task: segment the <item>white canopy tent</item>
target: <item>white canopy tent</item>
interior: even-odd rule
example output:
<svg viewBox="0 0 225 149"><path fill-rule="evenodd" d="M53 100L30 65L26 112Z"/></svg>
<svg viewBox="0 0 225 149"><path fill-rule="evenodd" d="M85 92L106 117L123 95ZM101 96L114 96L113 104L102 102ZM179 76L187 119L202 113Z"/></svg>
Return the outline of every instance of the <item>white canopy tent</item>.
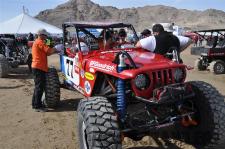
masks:
<svg viewBox="0 0 225 149"><path fill-rule="evenodd" d="M46 29L49 33L54 34L61 34L62 32L62 30L61 29L49 24L39 20L25 13L23 13L7 21L0 23L0 34L26 34L31 32L32 33L37 33L38 29L42 28Z"/></svg>

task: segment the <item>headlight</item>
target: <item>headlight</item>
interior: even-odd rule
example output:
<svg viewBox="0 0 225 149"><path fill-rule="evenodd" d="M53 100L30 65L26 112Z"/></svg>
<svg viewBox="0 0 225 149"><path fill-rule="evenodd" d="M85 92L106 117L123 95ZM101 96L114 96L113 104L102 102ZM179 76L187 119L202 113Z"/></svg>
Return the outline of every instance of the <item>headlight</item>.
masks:
<svg viewBox="0 0 225 149"><path fill-rule="evenodd" d="M150 80L147 74L140 74L136 76L135 80L135 84L138 89L143 90L148 88L150 84Z"/></svg>
<svg viewBox="0 0 225 149"><path fill-rule="evenodd" d="M178 68L174 70L174 78L176 83L177 83L181 82L184 78L185 77L184 72L182 69Z"/></svg>

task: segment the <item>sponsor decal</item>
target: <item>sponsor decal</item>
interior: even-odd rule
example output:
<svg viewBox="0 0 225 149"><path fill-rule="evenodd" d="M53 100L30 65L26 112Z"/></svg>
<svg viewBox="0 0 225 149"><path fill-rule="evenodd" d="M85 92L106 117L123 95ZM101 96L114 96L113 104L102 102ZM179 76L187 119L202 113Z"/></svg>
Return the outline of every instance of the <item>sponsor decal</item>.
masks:
<svg viewBox="0 0 225 149"><path fill-rule="evenodd" d="M91 92L91 86L89 82L87 81L86 80L84 85L85 89L85 92L88 94L92 93Z"/></svg>
<svg viewBox="0 0 225 149"><path fill-rule="evenodd" d="M102 64L96 61L91 61L90 63L90 67L96 68L107 71L111 71L115 70L115 67L111 65L106 64Z"/></svg>
<svg viewBox="0 0 225 149"><path fill-rule="evenodd" d="M88 72L85 72L85 78L89 80L94 80L94 75Z"/></svg>
<svg viewBox="0 0 225 149"><path fill-rule="evenodd" d="M89 71L93 73L95 72L94 69L95 68L90 68Z"/></svg>
<svg viewBox="0 0 225 149"><path fill-rule="evenodd" d="M84 78L84 74L85 74L84 70L81 70L80 73L81 77Z"/></svg>
<svg viewBox="0 0 225 149"><path fill-rule="evenodd" d="M220 56L225 55L225 53L210 53L210 55L215 56Z"/></svg>

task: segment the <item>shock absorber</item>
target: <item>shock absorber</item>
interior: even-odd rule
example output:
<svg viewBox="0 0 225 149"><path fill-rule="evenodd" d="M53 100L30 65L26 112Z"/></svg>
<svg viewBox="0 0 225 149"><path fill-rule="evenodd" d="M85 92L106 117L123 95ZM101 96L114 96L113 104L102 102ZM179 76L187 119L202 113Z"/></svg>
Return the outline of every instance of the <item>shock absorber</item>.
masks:
<svg viewBox="0 0 225 149"><path fill-rule="evenodd" d="M122 122L126 121L125 120L126 108L125 93L125 81L119 78L118 77L117 84L117 111ZM117 72L119 73L123 71L126 67L124 55L122 54L120 54L119 57L119 63L117 68Z"/></svg>

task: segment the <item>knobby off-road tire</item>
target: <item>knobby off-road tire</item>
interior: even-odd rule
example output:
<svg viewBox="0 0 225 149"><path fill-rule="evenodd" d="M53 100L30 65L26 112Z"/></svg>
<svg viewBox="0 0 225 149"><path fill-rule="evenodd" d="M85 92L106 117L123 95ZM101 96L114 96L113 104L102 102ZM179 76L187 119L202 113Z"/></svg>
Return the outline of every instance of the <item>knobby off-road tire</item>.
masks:
<svg viewBox="0 0 225 149"><path fill-rule="evenodd" d="M54 68L50 68L49 67L48 72L46 75L46 81L45 94L45 98L43 99L43 103L46 107L51 108L55 108L58 104L60 100L60 85L59 78L57 72L58 71Z"/></svg>
<svg viewBox="0 0 225 149"><path fill-rule="evenodd" d="M195 62L195 69L201 71L206 70L207 67L202 64L202 60L201 59L197 59Z"/></svg>
<svg viewBox="0 0 225 149"><path fill-rule="evenodd" d="M215 60L217 61L213 61L211 62L209 67L210 71L216 74L224 74L225 72L225 62L221 60Z"/></svg>
<svg viewBox="0 0 225 149"><path fill-rule="evenodd" d="M9 72L9 65L8 61L5 57L4 55L0 54L0 78L7 77L7 76Z"/></svg>
<svg viewBox="0 0 225 149"><path fill-rule="evenodd" d="M78 131L80 143L80 148L83 149L122 149L121 136L117 120L117 118L111 104L106 98L102 97L89 97L91 98L81 100L78 107Z"/></svg>
<svg viewBox="0 0 225 149"><path fill-rule="evenodd" d="M199 81L193 81L188 83L192 84L191 85L196 95L192 100L194 104L194 106L197 111L196 115L195 115L194 119L197 120L198 124L197 126L187 126L189 127L181 126L181 127L180 131L182 136L184 137L185 141L194 145L199 149L201 148L210 149L214 149L212 148L218 149L222 147L217 147L220 145L224 143L225 143L225 107L224 98L214 87L207 83Z"/></svg>

